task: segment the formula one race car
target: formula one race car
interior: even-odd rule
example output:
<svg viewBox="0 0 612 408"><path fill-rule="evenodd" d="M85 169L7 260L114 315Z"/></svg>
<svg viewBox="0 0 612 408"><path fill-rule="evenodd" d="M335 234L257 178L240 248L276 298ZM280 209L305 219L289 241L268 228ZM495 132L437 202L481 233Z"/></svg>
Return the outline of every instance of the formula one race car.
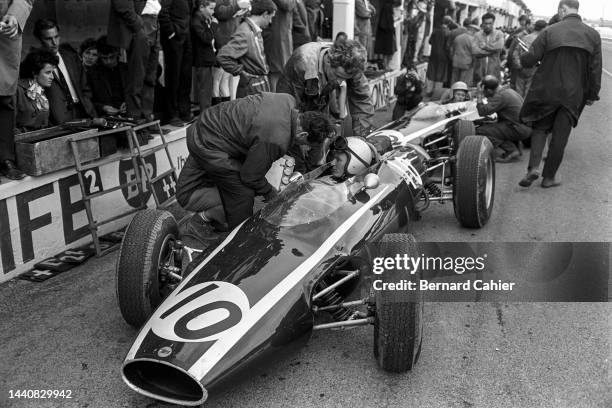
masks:
<svg viewBox="0 0 612 408"><path fill-rule="evenodd" d="M208 393L255 364L268 361L307 338L313 330L373 325L374 355L379 365L389 372L403 372L411 369L419 357L422 339L423 296L418 290L394 290L392 285L403 280L419 280L420 270L407 271L391 265L380 275L373 274L372 265L375 257L393 258L397 255L418 256L421 252L409 232L410 220L415 220L431 201L453 200L456 214L461 224L470 227L482 227L490 217L494 193L494 163L491 144L486 138L475 136L472 122L460 120L474 113L461 107L431 105L371 135L373 145L385 138L393 146L365 171L340 182L309 174L290 184L278 197L236 228L217 246L198 254L181 241L176 221L169 212L149 209L138 213L127 228L117 262L117 295L123 318L141 330L125 359L122 369L123 380L134 390L146 396L173 403L193 406L204 403Z"/></svg>

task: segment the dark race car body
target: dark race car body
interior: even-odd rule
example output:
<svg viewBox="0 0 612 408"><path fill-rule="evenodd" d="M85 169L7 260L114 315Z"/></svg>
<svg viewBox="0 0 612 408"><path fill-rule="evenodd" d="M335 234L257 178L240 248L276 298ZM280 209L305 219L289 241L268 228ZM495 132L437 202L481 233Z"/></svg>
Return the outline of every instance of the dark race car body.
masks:
<svg viewBox="0 0 612 408"><path fill-rule="evenodd" d="M422 308L417 302L395 300L390 308L377 293L375 304L365 299L360 303L368 305L368 315L355 312L344 301L361 281L371 279L372 259L380 253L378 243L387 239L395 251L409 251L411 246L402 239L411 219L415 220L428 201L430 183L437 168L429 174L428 166L446 156L431 153L424 144L431 137L437 138L459 118L412 120L410 134L400 129L376 132L392 139L394 147L364 173L339 182L327 177L303 180L289 185L276 199L232 231L220 245L194 259L187 269L174 266L175 253L180 246L172 217L154 209L136 216L128 228L119 257L117 271L117 287L120 307L127 321L138 326L148 317L126 357L123 367L123 379L131 388L144 395L169 402L187 405L199 405L206 400L208 392L246 369L250 364L277 358L288 345L306 339L313 329L336 325L375 324L375 353L383 368L391 367L385 360L398 360L397 356L387 353L378 314L391 309L393 314L409 312L407 334L397 333L397 341L410 340L400 348L410 361L393 371L409 370L419 355L422 327L420 319ZM336 323L318 326L314 323L317 310L332 310ZM134 314L134 298L147 302L144 313ZM171 281L171 292L163 299L157 292ZM139 275L130 269L142 264L146 265ZM443 185L448 176L442 176L439 181ZM136 260L134 253L145 254ZM417 123L432 120L433 124ZM397 125L406 127L406 121Z"/></svg>

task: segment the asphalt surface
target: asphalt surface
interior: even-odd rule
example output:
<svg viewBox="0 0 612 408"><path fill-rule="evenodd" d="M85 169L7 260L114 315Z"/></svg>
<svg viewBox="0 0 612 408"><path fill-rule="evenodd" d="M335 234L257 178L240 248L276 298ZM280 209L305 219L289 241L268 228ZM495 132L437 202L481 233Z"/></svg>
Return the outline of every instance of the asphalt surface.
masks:
<svg viewBox="0 0 612 408"><path fill-rule="evenodd" d="M612 307L610 303L426 303L422 356L413 372L393 376L378 369L372 355L372 328L316 332L305 348L295 351L292 357L267 366L226 391L210 396L205 407L345 407L396 406L407 407L612 407ZM0 407L90 407L95 408L142 407L150 408L171 406L135 394L122 382L119 371L123 358L137 333L122 320L115 299L114 271L116 252L97 258L40 284L14 280L0 286ZM612 241L610 190L612 148L609 139L612 104L612 76L603 74L601 100L584 112L578 128L573 131L559 175L564 185L555 189L541 189L537 183L527 190L517 186L527 162L498 165L495 206L490 223L481 230L467 230L457 226L451 205L433 205L414 226L414 234L420 241ZM9 399L9 391L32 389L70 390L72 399ZM612 43L604 43L604 68L612 73ZM384 112L377 116L385 122Z"/></svg>

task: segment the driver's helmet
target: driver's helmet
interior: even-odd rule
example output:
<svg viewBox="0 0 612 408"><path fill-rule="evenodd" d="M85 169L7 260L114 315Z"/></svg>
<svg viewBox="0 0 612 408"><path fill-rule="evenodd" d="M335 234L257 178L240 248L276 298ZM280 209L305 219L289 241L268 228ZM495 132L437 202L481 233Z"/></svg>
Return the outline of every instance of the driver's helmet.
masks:
<svg viewBox="0 0 612 408"><path fill-rule="evenodd" d="M361 138L357 137L342 137L336 139L334 142L334 150L345 152L348 157L344 170L344 175L355 175L360 173L370 166L373 160L376 156L371 145Z"/></svg>
<svg viewBox="0 0 612 408"><path fill-rule="evenodd" d="M468 87L466 83L461 81L457 81L459 82L455 82L452 86L451 89L453 92L458 90L462 90L466 92L468 92Z"/></svg>

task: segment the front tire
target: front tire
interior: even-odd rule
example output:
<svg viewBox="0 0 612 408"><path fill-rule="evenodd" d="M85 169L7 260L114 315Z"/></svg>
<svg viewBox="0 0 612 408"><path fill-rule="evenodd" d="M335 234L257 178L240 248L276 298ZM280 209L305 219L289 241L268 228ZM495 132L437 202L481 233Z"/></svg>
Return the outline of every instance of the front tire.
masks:
<svg viewBox="0 0 612 408"><path fill-rule="evenodd" d="M126 322L135 327L141 327L151 315L155 309L171 291L160 274L160 266L171 254L172 246L179 236L177 224L174 218L169 212L153 209L146 209L136 214L130 223L127 229L121 245L116 267L116 292L120 310Z"/></svg>
<svg viewBox="0 0 612 408"><path fill-rule="evenodd" d="M476 135L476 129L474 124L472 121L464 120L459 120L453 125L452 138L453 136L454 148L456 152L463 141L467 136Z"/></svg>
<svg viewBox="0 0 612 408"><path fill-rule="evenodd" d="M484 136L467 136L460 145L456 156L456 160L453 185L453 201L456 218L462 226L469 228L481 228L486 224L490 217L493 208L495 187L495 165L493 144Z"/></svg>
<svg viewBox="0 0 612 408"><path fill-rule="evenodd" d="M422 339L422 319L424 302L421 291L395 290L376 290L375 295L376 309L374 327L374 354L380 367L389 372L401 373L412 369L420 354ZM380 246L380 257L394 257L398 254L406 254L411 257L419 256L418 248L413 235L396 233L383 236ZM411 276L409 271L401 270L385 270L381 276L383 282L398 282L404 279L417 282L417 289L421 274L420 270Z"/></svg>

